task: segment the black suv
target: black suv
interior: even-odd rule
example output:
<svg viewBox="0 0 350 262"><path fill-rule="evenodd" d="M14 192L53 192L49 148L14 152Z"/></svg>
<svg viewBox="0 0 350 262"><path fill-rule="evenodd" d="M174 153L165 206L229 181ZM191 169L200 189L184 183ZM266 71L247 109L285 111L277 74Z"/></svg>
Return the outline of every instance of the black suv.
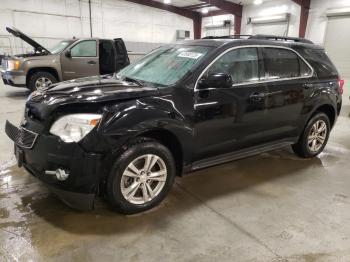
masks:
<svg viewBox="0 0 350 262"><path fill-rule="evenodd" d="M136 63L130 65L115 75L84 78L60 83L46 89L33 92L27 99L24 118L19 128L6 122L6 133L15 143L15 152L19 166L23 165L29 172L44 182L68 205L81 209L92 208L95 195L107 196L111 206L122 212L130 214L150 209L160 203L172 186L175 177L192 171L290 145L298 156L306 158L317 156L323 150L341 109L343 81L339 77L336 69L322 48L305 39L264 36L253 36L248 39L203 39L165 46L155 50Z"/></svg>

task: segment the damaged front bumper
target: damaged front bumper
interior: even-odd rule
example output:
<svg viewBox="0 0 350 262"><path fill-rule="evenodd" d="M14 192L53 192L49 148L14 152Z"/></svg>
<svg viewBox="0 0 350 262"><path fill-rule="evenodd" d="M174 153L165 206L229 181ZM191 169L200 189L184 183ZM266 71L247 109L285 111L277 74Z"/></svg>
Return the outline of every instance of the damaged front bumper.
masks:
<svg viewBox="0 0 350 262"><path fill-rule="evenodd" d="M48 188L70 207L81 210L89 210L93 208L95 196L98 192L102 162L102 155L83 151L78 143L64 143L58 137L49 134L47 135L42 133L39 126L35 123L27 122L26 126L17 127L7 121L5 129L6 134L15 142L15 153L19 166L23 166L28 172L46 184Z"/></svg>

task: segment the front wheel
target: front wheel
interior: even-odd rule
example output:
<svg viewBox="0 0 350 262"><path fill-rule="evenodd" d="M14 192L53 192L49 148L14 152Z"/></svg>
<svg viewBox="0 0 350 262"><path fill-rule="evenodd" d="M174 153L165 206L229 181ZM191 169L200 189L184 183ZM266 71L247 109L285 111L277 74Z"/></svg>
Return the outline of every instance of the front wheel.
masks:
<svg viewBox="0 0 350 262"><path fill-rule="evenodd" d="M146 141L131 144L125 152L121 154L111 171L107 183L107 196L111 206L120 212L127 214L131 214L141 212L152 208L160 203L165 197L169 191L174 181L176 170L174 160L170 151L163 145L155 141Z"/></svg>
<svg viewBox="0 0 350 262"><path fill-rule="evenodd" d="M32 91L34 91L42 88L45 89L51 85L57 82L57 80L55 76L51 73L46 71L37 71L30 76L28 82L28 88Z"/></svg>
<svg viewBox="0 0 350 262"><path fill-rule="evenodd" d="M294 152L298 155L304 158L310 158L315 156L321 153L326 145L329 137L330 131L330 122L328 116L322 112L318 112L310 119L305 128L303 133L299 139L298 143L294 144L292 147Z"/></svg>

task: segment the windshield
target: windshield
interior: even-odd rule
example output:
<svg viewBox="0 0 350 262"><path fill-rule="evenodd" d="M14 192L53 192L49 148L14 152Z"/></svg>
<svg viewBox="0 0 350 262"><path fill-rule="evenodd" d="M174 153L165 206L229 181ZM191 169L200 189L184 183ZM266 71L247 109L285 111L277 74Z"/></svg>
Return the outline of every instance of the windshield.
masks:
<svg viewBox="0 0 350 262"><path fill-rule="evenodd" d="M69 45L73 42L71 41L62 41L58 43L52 47L47 50L51 51L49 52L53 54L57 54L59 53L63 50Z"/></svg>
<svg viewBox="0 0 350 262"><path fill-rule="evenodd" d="M162 47L156 50L135 63L130 65L122 70L117 75L117 77L123 79L127 78L162 86L168 86L174 84L188 73L205 55L212 48L201 46L168 46L166 47Z"/></svg>

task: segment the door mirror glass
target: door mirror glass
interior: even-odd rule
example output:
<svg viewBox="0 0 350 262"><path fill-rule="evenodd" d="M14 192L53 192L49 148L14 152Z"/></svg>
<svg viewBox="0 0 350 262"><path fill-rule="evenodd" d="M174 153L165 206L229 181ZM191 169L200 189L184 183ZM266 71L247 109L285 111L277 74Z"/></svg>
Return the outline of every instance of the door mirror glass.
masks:
<svg viewBox="0 0 350 262"><path fill-rule="evenodd" d="M219 73L215 73L217 74L212 74L202 78L203 79L200 79L198 83L198 87L199 89L212 88L228 88L232 87L233 83L232 78L229 74Z"/></svg>
<svg viewBox="0 0 350 262"><path fill-rule="evenodd" d="M68 49L65 53L65 55L67 58L71 58L71 51L69 50Z"/></svg>

